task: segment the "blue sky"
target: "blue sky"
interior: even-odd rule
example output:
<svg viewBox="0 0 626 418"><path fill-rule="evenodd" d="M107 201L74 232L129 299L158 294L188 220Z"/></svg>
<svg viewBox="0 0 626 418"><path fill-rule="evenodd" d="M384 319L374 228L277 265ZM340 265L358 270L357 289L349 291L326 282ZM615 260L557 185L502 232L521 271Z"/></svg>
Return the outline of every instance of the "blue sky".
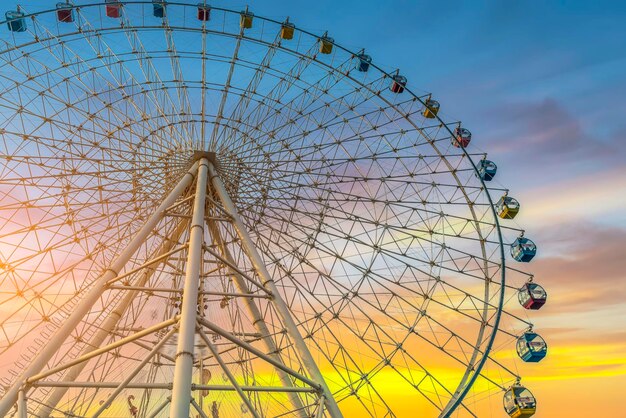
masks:
<svg viewBox="0 0 626 418"><path fill-rule="evenodd" d="M507 186L523 205L517 220L539 245L540 253L531 266L550 292L553 302L535 322L543 323L551 342L561 353L581 347L561 364L551 363L538 375L547 405L540 416L576 416L577 411L560 409L559 396L567 387L569 396L584 395L585 387L604 383L580 358L580 351L595 353L597 362L617 372L616 388L626 383L625 359L621 353L626 352L626 303L626 263L623 246L626 242L626 30L626 1L289 1L267 0L255 2L215 0L210 4L236 9L249 8L256 14L281 20L287 16L299 27L321 34L327 29L336 42L352 50L365 49L378 65L389 70L399 69L415 92L430 92L441 102L444 121L461 120L473 133L472 146L488 153L499 166L497 183ZM594 399L605 404L605 410L595 416L618 416L624 409L617 401L607 405L600 392ZM20 1L30 12L54 5L55 1ZM585 382L558 380L567 370L590 376ZM17 3L12 0L1 2L7 10ZM608 342L598 349L598 341Z"/></svg>

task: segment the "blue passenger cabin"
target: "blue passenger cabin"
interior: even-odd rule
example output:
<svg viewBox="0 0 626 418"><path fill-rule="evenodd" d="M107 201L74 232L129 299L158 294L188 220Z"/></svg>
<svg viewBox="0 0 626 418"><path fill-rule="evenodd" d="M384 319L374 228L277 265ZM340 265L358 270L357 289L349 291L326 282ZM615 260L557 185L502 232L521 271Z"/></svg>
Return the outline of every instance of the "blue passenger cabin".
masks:
<svg viewBox="0 0 626 418"><path fill-rule="evenodd" d="M534 310L538 310L546 303L547 299L547 293L543 287L533 282L528 282L521 287L518 292L518 298L519 302L525 309Z"/></svg>
<svg viewBox="0 0 626 418"><path fill-rule="evenodd" d="M516 261L523 262L530 262L535 255L537 251L537 247L533 241L527 238L523 237L518 237L511 245L511 255Z"/></svg>
<svg viewBox="0 0 626 418"><path fill-rule="evenodd" d="M211 9L210 6L204 3L198 3L197 6L197 19L201 21L209 21L210 19L210 13Z"/></svg>
<svg viewBox="0 0 626 418"><path fill-rule="evenodd" d="M436 117L440 108L440 103L437 101L429 98L425 102L425 107L423 113L424 117L432 119Z"/></svg>
<svg viewBox="0 0 626 418"><path fill-rule="evenodd" d="M64 23L71 23L74 21L73 8L74 6L69 2L60 2L56 4L56 8L57 20Z"/></svg>
<svg viewBox="0 0 626 418"><path fill-rule="evenodd" d="M26 20L24 13L18 10L19 11L8 11L4 14L7 21L7 25L10 31L15 32L23 32L27 30Z"/></svg>
<svg viewBox="0 0 626 418"><path fill-rule="evenodd" d="M360 72L367 72L369 68L372 61L372 57L366 54L362 53L357 55L358 62L357 66L357 70Z"/></svg>
<svg viewBox="0 0 626 418"><path fill-rule="evenodd" d="M504 194L496 204L496 211L499 217L505 219L514 219L518 212L519 212L520 206L519 202L515 199Z"/></svg>
<svg viewBox="0 0 626 418"><path fill-rule="evenodd" d="M392 83L390 89L392 92L398 94L403 92L407 83L407 78L401 75L397 74L392 77Z"/></svg>
<svg viewBox="0 0 626 418"><path fill-rule="evenodd" d="M544 339L534 332L526 332L518 338L516 348L519 357L525 362L540 362L547 354L547 345Z"/></svg>
<svg viewBox="0 0 626 418"><path fill-rule="evenodd" d="M165 15L165 1L163 0L152 0L153 6L153 16L159 18L163 18Z"/></svg>
<svg viewBox="0 0 626 418"><path fill-rule="evenodd" d="M453 137L452 138L452 145L458 148L466 148L470 144L472 136L471 132L467 129L459 126L455 128Z"/></svg>
<svg viewBox="0 0 626 418"><path fill-rule="evenodd" d="M478 167L478 174L481 179L485 181L491 181L495 177L497 170L497 165L493 162L489 160L484 159L479 162Z"/></svg>
<svg viewBox="0 0 626 418"><path fill-rule="evenodd" d="M530 391L524 387L518 384L515 384L506 391L503 398L504 410L511 418L527 418L533 416L536 411L536 400Z"/></svg>

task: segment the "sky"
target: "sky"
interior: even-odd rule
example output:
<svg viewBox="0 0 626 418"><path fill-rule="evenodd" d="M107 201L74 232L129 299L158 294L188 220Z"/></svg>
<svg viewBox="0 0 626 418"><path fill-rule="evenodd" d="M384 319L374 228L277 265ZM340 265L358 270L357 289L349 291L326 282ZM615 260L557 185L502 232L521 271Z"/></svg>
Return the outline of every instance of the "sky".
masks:
<svg viewBox="0 0 626 418"><path fill-rule="evenodd" d="M327 30L337 42L354 51L364 47L378 65L389 70L400 69L415 92L431 92L441 103L443 120L460 120L473 132L473 144L499 165L497 185L505 185L523 207L516 221L539 246L539 254L529 267L550 292L549 304L532 318L550 345L550 357L525 373L525 384L532 389L539 402L537 418L558 417L623 416L621 388L626 387L626 120L626 34L623 26L626 16L626 3L617 1L383 1L290 1L266 0L255 2L213 0L210 4L232 8L249 6L256 14L280 20L287 16L298 26L319 34ZM40 0L19 2L32 10L42 7ZM14 0L2 2L7 10Z"/></svg>
<svg viewBox="0 0 626 418"><path fill-rule="evenodd" d="M522 211L516 220L539 245L539 255L528 267L550 292L549 304L532 318L550 346L550 356L534 368L524 368L524 383L532 389L539 402L536 417L622 416L623 410L621 390L626 384L626 192L626 84L626 32L623 27L626 3L569 1L535 2L388 1L384 2L263 2L252 4L254 11L279 18L288 14L295 23L319 31L327 30L338 42L355 49L362 47L387 69L399 68L415 89L430 92L442 103L443 120L461 120L473 133L473 143L499 164L498 181L521 201Z"/></svg>
<svg viewBox="0 0 626 418"><path fill-rule="evenodd" d="M297 25L315 32L329 31L338 43L355 50L365 47L377 64L388 70L401 69L414 91L431 92L441 103L443 120L460 120L473 132L473 143L499 165L497 180L521 201L522 209L516 220L539 245L539 254L529 267L550 292L549 304L532 318L550 345L550 356L533 368L524 368L524 383L532 389L539 402L537 417L606 417L623 415L622 390L626 385L626 137L626 33L623 26L626 16L626 3L615 1L519 1L513 2L461 1L271 1L250 2L250 9L260 15L282 19L287 16ZM246 2L228 1L221 4L245 7Z"/></svg>

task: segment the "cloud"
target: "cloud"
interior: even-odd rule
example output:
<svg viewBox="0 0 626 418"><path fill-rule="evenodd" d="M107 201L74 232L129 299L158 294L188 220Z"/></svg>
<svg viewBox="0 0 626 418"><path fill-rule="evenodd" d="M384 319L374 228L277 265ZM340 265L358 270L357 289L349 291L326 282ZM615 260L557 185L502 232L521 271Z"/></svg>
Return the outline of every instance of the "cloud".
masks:
<svg viewBox="0 0 626 418"><path fill-rule="evenodd" d="M598 138L586 132L576 115L571 114L561 103L551 97L537 102L519 102L501 104L491 110L492 117L499 119L500 128L494 131L487 137L484 148L496 153L500 158L517 159L532 159L535 163L559 165L569 162L577 162L583 165L600 160L604 162L623 162L626 152L621 144L626 132L616 132L605 139Z"/></svg>
<svg viewBox="0 0 626 418"><path fill-rule="evenodd" d="M571 225L546 229L538 235L537 242L545 242L545 251L540 245L539 250L554 255L546 257L538 256L532 263L532 271L550 291L550 304L545 306L551 315L559 315L568 312L585 312L603 311L608 314L611 305L621 305L626 298L626 259L624 252L626 229L602 227L592 224ZM577 324L578 328L583 324Z"/></svg>

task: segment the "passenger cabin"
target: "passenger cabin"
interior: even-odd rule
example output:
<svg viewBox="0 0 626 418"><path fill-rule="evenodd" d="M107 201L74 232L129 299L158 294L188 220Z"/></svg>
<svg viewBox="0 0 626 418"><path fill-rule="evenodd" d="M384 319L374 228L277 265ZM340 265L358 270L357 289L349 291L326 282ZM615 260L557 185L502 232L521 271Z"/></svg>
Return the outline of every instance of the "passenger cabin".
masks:
<svg viewBox="0 0 626 418"><path fill-rule="evenodd" d="M357 67L356 67L359 72L367 72L369 68L372 61L372 60L371 56L362 53L357 55L358 62Z"/></svg>
<svg viewBox="0 0 626 418"><path fill-rule="evenodd" d="M536 411L536 400L530 391L521 385L514 385L506 391L503 398L504 408L505 412L512 418L525 418L533 416Z"/></svg>
<svg viewBox="0 0 626 418"><path fill-rule="evenodd" d="M522 237L518 237L511 245L511 255L516 261L523 262L530 262L535 255L537 251L537 247L533 241L527 238Z"/></svg>
<svg viewBox="0 0 626 418"><path fill-rule="evenodd" d="M159 18L163 18L165 15L165 1L163 0L152 0L153 6L153 16Z"/></svg>
<svg viewBox="0 0 626 418"><path fill-rule="evenodd" d="M454 134L452 140L452 145L458 148L466 148L470 144L472 136L471 132L467 129L463 128L459 126L454 130Z"/></svg>
<svg viewBox="0 0 626 418"><path fill-rule="evenodd" d="M201 21L209 21L210 19L210 13L211 9L209 5L202 3L198 3L197 8L197 19Z"/></svg>
<svg viewBox="0 0 626 418"><path fill-rule="evenodd" d="M526 332L518 338L516 347L519 357L525 362L538 362L547 356L547 345L544 339L534 332Z"/></svg>
<svg viewBox="0 0 626 418"><path fill-rule="evenodd" d="M250 12L247 10L241 12L240 19L240 27L243 29L248 29L252 28L253 24L253 20L254 14Z"/></svg>
<svg viewBox="0 0 626 418"><path fill-rule="evenodd" d="M393 76L392 80L393 80L390 88L392 92L398 94L403 92L407 83L407 78L401 75L398 74Z"/></svg>
<svg viewBox="0 0 626 418"><path fill-rule="evenodd" d="M105 10L106 12L106 16L112 18L120 18L121 16L121 5L119 1L117 0L106 0Z"/></svg>
<svg viewBox="0 0 626 418"><path fill-rule="evenodd" d="M72 23L74 20L73 7L74 7L71 3L67 2L60 2L56 4L56 8L57 20L64 23Z"/></svg>
<svg viewBox="0 0 626 418"><path fill-rule="evenodd" d="M289 40L293 39L295 31L295 25L292 23L286 21L282 24L280 34L281 39L288 40Z"/></svg>
<svg viewBox="0 0 626 418"><path fill-rule="evenodd" d="M425 107L423 113L424 117L429 118L435 118L440 108L440 103L435 100L428 98L425 103Z"/></svg>
<svg viewBox="0 0 626 418"><path fill-rule="evenodd" d="M9 30L13 32L23 32L27 30L26 20L24 13L18 10L19 11L8 11L4 14L7 21L7 25Z"/></svg>
<svg viewBox="0 0 626 418"><path fill-rule="evenodd" d="M319 48L320 53L325 54L330 54L332 51L334 43L334 39L325 35L320 38L320 50Z"/></svg>
<svg viewBox="0 0 626 418"><path fill-rule="evenodd" d="M525 284L519 289L518 294L518 298L519 302L525 309L534 310L538 310L546 303L547 299L547 293L543 287L533 282L530 282Z"/></svg>
<svg viewBox="0 0 626 418"><path fill-rule="evenodd" d="M511 197L504 195L499 200L496 205L496 210L499 217L503 219L514 219L518 212L519 212L520 206L519 202L515 199Z"/></svg>
<svg viewBox="0 0 626 418"><path fill-rule="evenodd" d="M489 160L484 159L479 162L478 167L478 174L481 179L485 181L491 181L495 177L497 170L497 165L493 162Z"/></svg>

